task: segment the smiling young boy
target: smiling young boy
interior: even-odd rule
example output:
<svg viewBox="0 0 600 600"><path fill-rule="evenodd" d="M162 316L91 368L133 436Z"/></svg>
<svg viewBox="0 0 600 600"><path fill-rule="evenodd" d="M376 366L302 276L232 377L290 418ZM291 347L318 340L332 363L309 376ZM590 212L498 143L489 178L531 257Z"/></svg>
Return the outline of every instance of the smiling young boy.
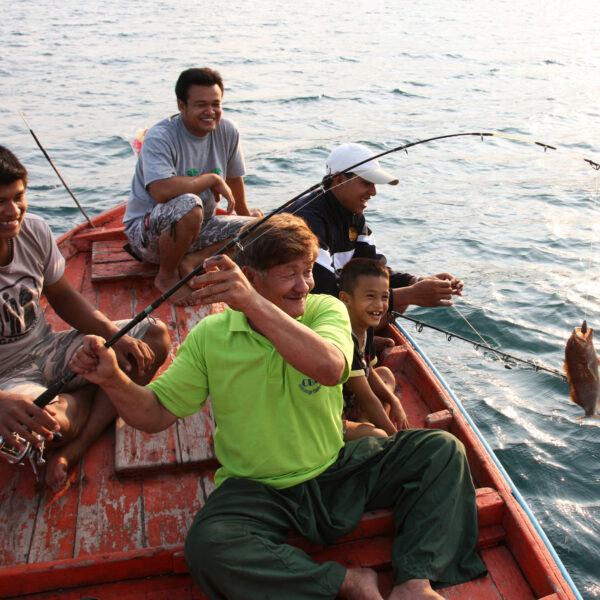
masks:
<svg viewBox="0 0 600 600"><path fill-rule="evenodd" d="M339 299L346 305L350 318L355 346L352 367L349 377L344 387L344 437L346 441L368 436L386 437L409 427L405 413L399 400L395 394L395 380L391 371L386 367L374 367L377 361L375 351L374 330L388 310L389 296L389 276L387 268L378 260L357 258L347 263L341 271Z"/></svg>

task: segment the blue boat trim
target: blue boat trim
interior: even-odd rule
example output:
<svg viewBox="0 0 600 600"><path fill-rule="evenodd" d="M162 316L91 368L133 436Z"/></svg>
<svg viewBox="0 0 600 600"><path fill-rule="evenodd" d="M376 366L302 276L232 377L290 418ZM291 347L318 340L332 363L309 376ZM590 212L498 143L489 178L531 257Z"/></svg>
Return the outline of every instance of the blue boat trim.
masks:
<svg viewBox="0 0 600 600"><path fill-rule="evenodd" d="M584 600L545 533L503 466L479 430L462 404L445 381L437 369L426 355L403 327L396 322L393 323L406 338L431 369L440 383L450 395L465 418L481 442L491 458L509 485L515 498L525 512L547 548L567 583L578 600Z"/></svg>

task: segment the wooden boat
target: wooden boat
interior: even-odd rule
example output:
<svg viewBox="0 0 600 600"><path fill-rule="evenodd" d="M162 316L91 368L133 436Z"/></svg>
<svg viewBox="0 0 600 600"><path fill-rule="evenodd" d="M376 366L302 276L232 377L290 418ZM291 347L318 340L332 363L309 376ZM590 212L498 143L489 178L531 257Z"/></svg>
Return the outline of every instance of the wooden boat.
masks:
<svg viewBox="0 0 600 600"><path fill-rule="evenodd" d="M206 597L189 576L183 554L183 539L194 515L211 492L216 464L212 445L213 418L208 404L202 412L179 422L166 431L153 435L143 434L118 421L89 450L71 476L69 488L57 494L36 487L34 475L27 464L15 466L0 461L0 598L51 599L201 599ZM440 591L447 599L561 600L580 598L566 571L509 479L450 390L404 330L390 326L389 334L397 344L382 358L395 374L398 391L412 427L445 428L465 444L476 488L480 532L478 550L489 571L485 577ZM94 218L95 229L83 224L60 238L59 245L67 260L67 275L72 284L113 319L131 318L151 303L156 294L151 282L156 267L135 261L121 249L125 239L121 224L123 205ZM318 561L335 560L349 567L368 566L378 570L381 590L385 596L392 587L390 558L393 523L389 511L366 514L358 529L331 547L314 546L290 531L290 542L308 551ZM181 308L164 303L154 314L170 326L173 353L195 323L209 313L222 310L223 306ZM65 327L48 308L47 319L57 328Z"/></svg>

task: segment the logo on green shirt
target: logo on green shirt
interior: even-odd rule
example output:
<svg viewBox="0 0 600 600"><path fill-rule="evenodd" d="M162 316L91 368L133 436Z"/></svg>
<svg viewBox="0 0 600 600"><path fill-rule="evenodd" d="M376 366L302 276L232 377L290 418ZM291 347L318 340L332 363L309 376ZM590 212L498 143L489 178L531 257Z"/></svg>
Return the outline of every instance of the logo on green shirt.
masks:
<svg viewBox="0 0 600 600"><path fill-rule="evenodd" d="M307 394L312 394L316 393L321 389L322 385L317 381L313 379L307 378L308 379L303 379L299 385L300 390Z"/></svg>

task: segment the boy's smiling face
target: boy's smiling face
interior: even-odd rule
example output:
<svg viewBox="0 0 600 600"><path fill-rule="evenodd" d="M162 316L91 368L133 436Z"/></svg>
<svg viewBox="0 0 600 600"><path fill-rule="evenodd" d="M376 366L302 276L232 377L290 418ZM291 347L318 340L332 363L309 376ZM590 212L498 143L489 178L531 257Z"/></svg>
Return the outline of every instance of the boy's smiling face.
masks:
<svg viewBox="0 0 600 600"><path fill-rule="evenodd" d="M352 293L344 292L340 292L340 299L347 307L353 330L365 330L369 327L377 327L382 317L386 314L389 304L389 280L385 277L374 275L360 275L356 286Z"/></svg>

